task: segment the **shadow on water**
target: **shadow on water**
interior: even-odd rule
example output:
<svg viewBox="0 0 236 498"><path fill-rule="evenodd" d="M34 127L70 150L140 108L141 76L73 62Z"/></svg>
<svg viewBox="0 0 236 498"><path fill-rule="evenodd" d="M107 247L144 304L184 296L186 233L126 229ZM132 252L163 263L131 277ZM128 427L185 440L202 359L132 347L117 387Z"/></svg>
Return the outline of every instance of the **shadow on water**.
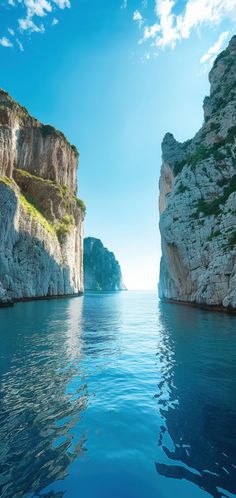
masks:
<svg viewBox="0 0 236 498"><path fill-rule="evenodd" d="M63 482L70 472L69 467L76 460L80 459L86 451L87 437L87 429L82 428L82 418L87 408L90 394L87 379L92 369L99 368L101 354L104 362L118 352L115 337L119 327L120 313L115 300L102 299L98 296L96 300L81 297L59 301L48 301L20 303L6 310L0 316L1 341L0 386L0 494L2 498L22 498L27 496L60 497L64 496L64 491L47 490L52 484L59 480Z"/></svg>
<svg viewBox="0 0 236 498"><path fill-rule="evenodd" d="M163 459L156 463L156 469L159 474L168 478L185 479L195 484L215 498L219 498L236 492L236 326L236 321L235 317L203 311L172 304L160 303L159 310L159 315L161 326L161 335L160 344L157 355L157 362L161 375L156 398L162 422L159 438L159 445L162 449Z"/></svg>
<svg viewBox="0 0 236 498"><path fill-rule="evenodd" d="M26 303L16 305L14 309L5 315L5 326L1 321L1 333L2 351L6 352L2 359L0 397L1 410L0 415L0 494L2 498L30 496L57 479L63 479L67 474L67 469L70 463L85 451L86 434L74 433L73 429L87 405L88 394L86 384L80 369L80 358L82 353L81 326L81 318L83 303L83 298L62 301L59 306L57 302ZM77 379L72 389L68 389L73 379ZM63 493L50 494L50 496L62 496ZM62 329L60 323L64 324Z"/></svg>

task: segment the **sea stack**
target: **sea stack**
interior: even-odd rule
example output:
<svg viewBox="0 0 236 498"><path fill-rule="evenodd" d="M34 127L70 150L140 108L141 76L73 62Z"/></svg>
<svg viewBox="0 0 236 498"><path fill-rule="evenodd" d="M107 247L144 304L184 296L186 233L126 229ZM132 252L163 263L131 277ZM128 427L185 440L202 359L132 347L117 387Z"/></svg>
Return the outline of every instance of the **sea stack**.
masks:
<svg viewBox="0 0 236 498"><path fill-rule="evenodd" d="M36 119L30 116L26 109L13 100L6 92L0 89L0 299L1 303L17 299L76 294L83 291L83 235L84 203L77 198L77 177L78 153L75 146L71 146L63 134L51 126L42 124Z"/></svg>
<svg viewBox="0 0 236 498"><path fill-rule="evenodd" d="M210 87L210 96L204 99L204 124L194 138L183 143L177 142L171 133L167 133L162 144L162 163L159 189L160 228L162 245L162 254L159 287L159 296L164 299L218 307L227 310L236 309L236 36L234 36L226 49L216 59L209 75Z"/></svg>
<svg viewBox="0 0 236 498"><path fill-rule="evenodd" d="M85 290L102 291L118 291L126 289L123 283L120 266L113 253L103 246L101 240L91 237L84 238L84 286Z"/></svg>

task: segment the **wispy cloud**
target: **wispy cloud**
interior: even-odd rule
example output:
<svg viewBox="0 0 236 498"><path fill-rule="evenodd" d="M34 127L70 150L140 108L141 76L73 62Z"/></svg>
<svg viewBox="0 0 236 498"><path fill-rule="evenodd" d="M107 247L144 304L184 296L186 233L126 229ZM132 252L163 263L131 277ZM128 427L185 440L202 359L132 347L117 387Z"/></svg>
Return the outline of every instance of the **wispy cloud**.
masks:
<svg viewBox="0 0 236 498"><path fill-rule="evenodd" d="M133 14L133 20L138 23L139 27L141 28L142 25L144 21L144 19L142 15L139 10L135 10Z"/></svg>
<svg viewBox="0 0 236 498"><path fill-rule="evenodd" d="M22 33L25 31L29 31L31 33L33 32L44 33L45 29L43 23L42 25L42 22L40 26L37 26L30 18L26 18L24 19L18 19L19 24L19 28Z"/></svg>
<svg viewBox="0 0 236 498"><path fill-rule="evenodd" d="M24 51L23 45L19 38L20 36L26 33L44 33L46 28L48 25L55 26L59 21L54 17L47 22L46 18L54 13L56 9L62 10L66 8L70 8L70 0L7 0L8 7L16 7L16 5L20 4L22 11L22 17L18 18L16 27L6 29L11 36L11 41L4 35L0 40L0 44L4 47L13 47L13 44L17 45L20 50ZM44 22L41 21L43 17Z"/></svg>
<svg viewBox="0 0 236 498"><path fill-rule="evenodd" d="M127 0L123 0L120 7L122 9L126 9L127 7Z"/></svg>
<svg viewBox="0 0 236 498"><path fill-rule="evenodd" d="M3 36L0 40L0 45L4 47L9 48L13 46L12 42L10 42L10 40L8 38L4 37Z"/></svg>
<svg viewBox="0 0 236 498"><path fill-rule="evenodd" d="M222 32L215 44L209 48L205 54L201 57L200 62L202 64L207 64L211 65L214 61L217 55L218 55L222 48L226 40L229 36L230 32L228 31L224 31L226 32Z"/></svg>
<svg viewBox="0 0 236 498"><path fill-rule="evenodd" d="M181 12L176 13L175 8L181 4L173 0L155 0L155 11L156 19L155 23L149 25L145 24L143 27L143 35L142 42L151 39L153 45L164 48L167 47L174 48L178 42L184 39L188 39L194 30L199 30L202 26L219 25L224 19L228 18L236 20L236 0L187 0L184 7Z"/></svg>
<svg viewBox="0 0 236 498"><path fill-rule="evenodd" d="M52 11L52 5L46 0L24 0L24 3L26 8L27 14L27 18L29 19L33 17L34 16L38 16L42 17L46 15L48 13Z"/></svg>
<svg viewBox="0 0 236 498"><path fill-rule="evenodd" d="M21 52L25 51L24 50L23 44L18 40L20 39L16 39L16 42Z"/></svg>

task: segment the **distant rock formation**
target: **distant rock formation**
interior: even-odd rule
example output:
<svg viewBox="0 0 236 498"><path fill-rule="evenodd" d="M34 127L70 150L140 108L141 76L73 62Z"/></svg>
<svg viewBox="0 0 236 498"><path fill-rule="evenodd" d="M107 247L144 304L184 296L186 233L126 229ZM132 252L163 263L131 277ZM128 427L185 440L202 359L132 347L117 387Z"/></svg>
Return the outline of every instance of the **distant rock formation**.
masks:
<svg viewBox="0 0 236 498"><path fill-rule="evenodd" d="M209 75L209 80L211 85L210 94L204 101L204 122L202 127L192 140L179 144L169 132L164 138L162 146L163 160L161 171L159 204L160 214L160 228L162 244L162 255L160 272L159 293L161 298L207 305L221 306L225 308L236 308L236 35L231 40L227 49L218 56Z"/></svg>
<svg viewBox="0 0 236 498"><path fill-rule="evenodd" d="M50 126L44 125L29 115L26 109L18 104L4 91L0 89L0 302L16 299L73 294L83 291L83 235L84 203L76 198L78 153L75 147L70 145L62 133Z"/></svg>
<svg viewBox="0 0 236 498"><path fill-rule="evenodd" d="M84 290L107 291L113 291L126 290L122 280L122 276L120 266L116 260L114 254L104 247L100 240L92 237L88 237L84 239Z"/></svg>

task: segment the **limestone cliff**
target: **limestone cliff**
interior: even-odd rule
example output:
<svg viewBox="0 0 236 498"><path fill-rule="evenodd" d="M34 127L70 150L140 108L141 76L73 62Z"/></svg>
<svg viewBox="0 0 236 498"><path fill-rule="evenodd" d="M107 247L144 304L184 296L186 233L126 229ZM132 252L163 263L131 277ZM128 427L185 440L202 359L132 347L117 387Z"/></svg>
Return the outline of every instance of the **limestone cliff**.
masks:
<svg viewBox="0 0 236 498"><path fill-rule="evenodd" d="M6 92L0 89L0 300L3 302L10 299L15 299L72 294L83 291L83 231L84 207L83 202L76 198L78 153L75 147L70 145L62 133L49 126L43 125L28 114L27 110L14 101Z"/></svg>
<svg viewBox="0 0 236 498"><path fill-rule="evenodd" d="M92 237L88 237L84 239L84 286L85 290L108 291L126 290L122 280L122 276L120 266L116 260L114 254L104 247L100 240Z"/></svg>
<svg viewBox="0 0 236 498"><path fill-rule="evenodd" d="M220 306L227 308L236 308L236 35L231 40L227 49L218 56L209 75L210 87L210 96L204 99L204 122L202 127L192 140L179 144L169 132L165 137L162 144L163 160L161 171L159 204L160 214L160 228L162 243L162 254L159 287L159 296L164 298L201 304Z"/></svg>

